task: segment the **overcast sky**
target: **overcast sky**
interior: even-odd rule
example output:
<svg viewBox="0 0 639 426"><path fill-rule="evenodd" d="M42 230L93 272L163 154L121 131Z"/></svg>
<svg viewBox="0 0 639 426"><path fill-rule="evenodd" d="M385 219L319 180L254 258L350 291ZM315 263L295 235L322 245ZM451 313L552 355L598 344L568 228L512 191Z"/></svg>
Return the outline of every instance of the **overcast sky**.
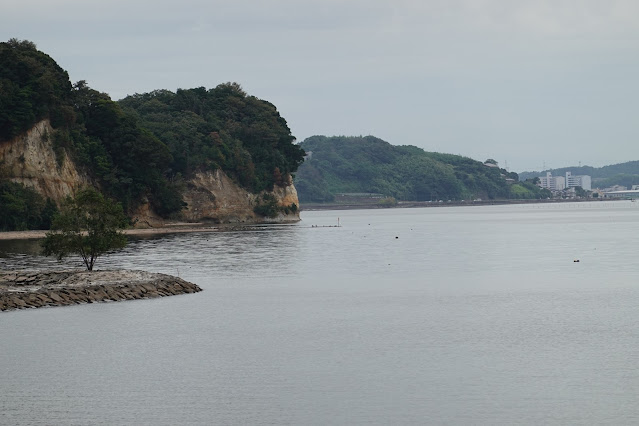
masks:
<svg viewBox="0 0 639 426"><path fill-rule="evenodd" d="M108 93L115 101L131 94L160 89L211 87L229 81L239 82L248 93L274 103L299 141L313 135L375 135L395 145L413 144L427 150L460 154L480 160L493 158L514 172L580 164L598 166L639 159L639 1L590 0L474 0L235 0L231 1L207 0L0 0L0 40L15 38L30 40L67 70L72 81L86 80L91 88Z"/></svg>

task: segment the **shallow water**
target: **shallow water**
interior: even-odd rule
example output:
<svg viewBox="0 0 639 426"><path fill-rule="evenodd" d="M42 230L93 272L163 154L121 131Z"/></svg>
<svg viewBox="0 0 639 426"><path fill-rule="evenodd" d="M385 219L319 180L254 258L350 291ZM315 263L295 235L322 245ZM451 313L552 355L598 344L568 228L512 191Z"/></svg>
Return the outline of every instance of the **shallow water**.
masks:
<svg viewBox="0 0 639 426"><path fill-rule="evenodd" d="M125 251L98 260L97 268L135 268L178 275L203 287L204 293L159 299L0 313L2 350L0 354L0 424L168 424L586 424L600 423L627 424L639 422L639 373L635 360L639 352L639 264L634 257L639 230L639 208L629 202L583 204L455 207L353 211L303 212L301 224L257 227L247 231L173 235L132 241ZM31 267L56 261L34 256L35 243L1 243L0 267Z"/></svg>

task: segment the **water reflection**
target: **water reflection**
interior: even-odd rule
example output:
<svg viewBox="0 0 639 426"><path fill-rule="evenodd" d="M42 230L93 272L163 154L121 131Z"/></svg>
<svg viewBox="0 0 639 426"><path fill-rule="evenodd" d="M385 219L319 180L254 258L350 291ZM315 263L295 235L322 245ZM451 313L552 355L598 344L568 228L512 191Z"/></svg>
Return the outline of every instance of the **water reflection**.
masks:
<svg viewBox="0 0 639 426"><path fill-rule="evenodd" d="M214 232L182 233L140 237L130 237L128 246L120 251L103 256L96 263L96 269L110 269L117 268L142 269L182 276L203 277L210 275L213 268L217 277L232 276L271 276L282 274L282 261L290 257L299 250L299 226L274 226L246 227L240 230L229 228ZM42 255L40 240L13 240L0 242L0 269L11 269L84 268L78 255L59 261L53 257L46 257Z"/></svg>
<svg viewBox="0 0 639 426"><path fill-rule="evenodd" d="M39 255L41 252L40 240L36 239L25 239L23 240L0 240L0 258L5 258L17 254Z"/></svg>
<svg viewBox="0 0 639 426"><path fill-rule="evenodd" d="M297 227L266 226L241 230L165 235L160 237L132 239L126 249L100 260L100 268L119 268L142 269L176 275L208 276L213 268L217 276L233 276L238 277L250 275L272 276L281 273L281 260L289 257L298 250L299 239L296 235L298 231Z"/></svg>

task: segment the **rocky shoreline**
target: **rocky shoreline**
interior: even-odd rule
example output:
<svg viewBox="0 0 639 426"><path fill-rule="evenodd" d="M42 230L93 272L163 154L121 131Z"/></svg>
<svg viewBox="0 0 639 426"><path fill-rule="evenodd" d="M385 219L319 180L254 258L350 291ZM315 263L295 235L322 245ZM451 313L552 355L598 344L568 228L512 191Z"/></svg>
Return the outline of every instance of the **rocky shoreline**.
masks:
<svg viewBox="0 0 639 426"><path fill-rule="evenodd" d="M182 294L195 293L202 290L199 286L174 276L163 274L132 270L92 271L94 272L65 270L57 271L4 271L0 272L0 311L91 303L154 298Z"/></svg>

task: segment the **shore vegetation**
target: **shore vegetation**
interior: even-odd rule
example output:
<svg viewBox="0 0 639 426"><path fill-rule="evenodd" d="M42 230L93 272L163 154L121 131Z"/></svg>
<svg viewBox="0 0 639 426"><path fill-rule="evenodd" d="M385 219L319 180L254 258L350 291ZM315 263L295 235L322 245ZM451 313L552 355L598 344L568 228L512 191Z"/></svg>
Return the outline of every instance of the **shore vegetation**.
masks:
<svg viewBox="0 0 639 426"><path fill-rule="evenodd" d="M47 233L42 243L44 255L55 255L59 260L72 254L80 255L88 271L92 271L97 258L111 251L125 247L127 243L127 237L121 231L127 226L128 220L120 204L104 198L95 188L87 188L78 192L75 198L67 198L54 218L51 231Z"/></svg>

